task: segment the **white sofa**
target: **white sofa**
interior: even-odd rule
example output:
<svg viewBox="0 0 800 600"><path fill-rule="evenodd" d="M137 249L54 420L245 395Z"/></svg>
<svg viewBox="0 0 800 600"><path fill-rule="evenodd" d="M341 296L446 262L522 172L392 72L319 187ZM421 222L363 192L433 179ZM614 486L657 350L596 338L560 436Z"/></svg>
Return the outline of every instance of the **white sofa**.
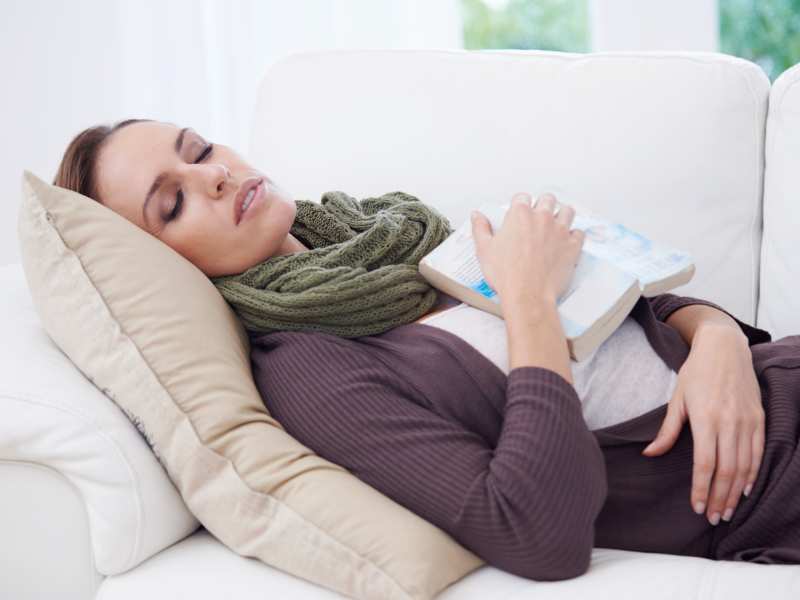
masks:
<svg viewBox="0 0 800 600"><path fill-rule="evenodd" d="M458 225L470 208L488 200L506 200L517 190L554 190L561 200L588 206L647 234L693 252L697 268L694 280L675 292L709 298L778 337L800 332L800 298L790 295L800 271L800 255L793 248L800 216L800 86L800 66L786 72L772 86L756 65L724 55L701 53L623 53L582 55L523 51L367 50L302 53L282 60L266 73L257 101L249 159L298 197L316 199L328 189L341 189L358 197L402 189L432 204ZM116 406L77 370L40 327L20 264L0 267L0 599L114 600L148 598L333 598L339 595L228 550L205 530L189 511L140 434ZM800 598L800 566L751 564L596 548L588 574L561 582L534 582L485 565L446 589L440 598L705 598Z"/></svg>

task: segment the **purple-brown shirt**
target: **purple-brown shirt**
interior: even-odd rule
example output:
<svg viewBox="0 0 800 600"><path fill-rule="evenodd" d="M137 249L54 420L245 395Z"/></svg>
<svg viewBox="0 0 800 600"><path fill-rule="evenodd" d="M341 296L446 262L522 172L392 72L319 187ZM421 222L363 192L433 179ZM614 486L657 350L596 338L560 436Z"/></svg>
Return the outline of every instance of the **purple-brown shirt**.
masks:
<svg viewBox="0 0 800 600"><path fill-rule="evenodd" d="M735 319L749 340L766 414L766 446L759 474L750 497L743 497L731 521L714 526L690 508L693 453L690 426L686 425L672 449L661 457L643 457L640 452L656 436L666 414L666 404L622 423L591 431L587 428L576 391L561 375L547 368L528 366L512 369L508 376L465 340L445 330L419 323L400 326L382 334L351 339L321 333L285 331L250 335L253 376L269 412L300 442L445 531L491 565L536 580L563 580L587 571L593 546L769 563L800 563L800 336L788 336L772 343L769 333ZM655 352L677 373L690 349L678 332L663 321L676 309L691 304L719 305L696 298L664 294L639 300L630 314L639 322Z"/></svg>

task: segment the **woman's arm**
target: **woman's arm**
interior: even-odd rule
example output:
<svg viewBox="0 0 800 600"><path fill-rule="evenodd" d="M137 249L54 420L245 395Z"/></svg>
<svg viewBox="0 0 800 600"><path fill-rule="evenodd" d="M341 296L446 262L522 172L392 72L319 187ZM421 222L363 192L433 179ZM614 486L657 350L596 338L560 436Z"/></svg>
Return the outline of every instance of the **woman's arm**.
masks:
<svg viewBox="0 0 800 600"><path fill-rule="evenodd" d="M658 318L676 329L692 349L678 373L678 380L664 422L654 440L642 453L648 456L661 456L673 446L686 420L690 422L694 443L694 467L690 501L696 512L705 513L714 526L721 520L730 520L738 505L742 492L747 496L757 476L764 447L764 413L759 385L752 364L751 345L772 340L769 333L742 322L714 303L694 298L665 294L649 299Z"/></svg>
<svg viewBox="0 0 800 600"><path fill-rule="evenodd" d="M495 448L479 435L413 401L413 387L363 349L311 335L298 335L271 351L252 348L254 378L271 414L284 426L288 433L323 457L343 467L373 487L440 528L489 563L517 575L540 580L557 580L575 577L588 570L594 539L594 523L607 495L605 463L595 437L587 429L575 389L555 371L527 365L509 371L502 427ZM461 400L486 405L487 418L498 416L489 402L478 396Z"/></svg>
<svg viewBox="0 0 800 600"><path fill-rule="evenodd" d="M749 346L771 341L771 335L765 330L753 326L740 320L720 306L711 301L689 296L681 296L670 293L663 293L646 299L650 305L656 318L676 328L687 343L691 343L697 328L702 325L703 321L710 319L715 323L735 323L747 338ZM705 307L711 310L699 312L700 307ZM690 305L696 308L682 310Z"/></svg>
<svg viewBox="0 0 800 600"><path fill-rule="evenodd" d="M700 329L704 329L717 327L733 330L740 334L746 345L747 337L734 319L725 312L711 306L698 304L686 305L676 310L666 319L666 323L676 329L687 343L691 345L695 336Z"/></svg>
<svg viewBox="0 0 800 600"><path fill-rule="evenodd" d="M539 294L528 298L508 297L503 300L505 325L507 330L509 363L510 370L522 366L536 366L549 369L557 373L572 385L573 380L567 343L557 310L555 298Z"/></svg>

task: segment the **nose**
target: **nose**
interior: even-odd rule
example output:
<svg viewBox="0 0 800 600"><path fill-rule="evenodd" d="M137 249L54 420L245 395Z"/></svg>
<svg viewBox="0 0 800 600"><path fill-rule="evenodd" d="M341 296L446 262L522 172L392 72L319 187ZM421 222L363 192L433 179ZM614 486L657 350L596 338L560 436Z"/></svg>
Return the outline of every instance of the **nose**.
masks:
<svg viewBox="0 0 800 600"><path fill-rule="evenodd" d="M220 164L210 164L206 166L211 169L207 182L209 195L217 199L223 197L230 182L232 177L231 171L224 165Z"/></svg>

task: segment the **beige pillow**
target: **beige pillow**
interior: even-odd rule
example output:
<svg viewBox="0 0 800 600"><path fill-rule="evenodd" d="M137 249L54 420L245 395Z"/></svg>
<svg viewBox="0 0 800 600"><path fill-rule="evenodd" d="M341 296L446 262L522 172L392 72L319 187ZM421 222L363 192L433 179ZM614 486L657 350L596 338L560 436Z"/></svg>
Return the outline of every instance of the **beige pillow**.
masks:
<svg viewBox="0 0 800 600"><path fill-rule="evenodd" d="M286 433L267 412L251 375L248 338L237 317L206 276L178 253L107 208L79 194L48 184L26 171L19 220L19 234L24 268L34 303L47 333L78 368L114 401L142 431L191 512L219 540L234 551L351 597L377 599L427 599L483 563L441 530L375 490L339 466L322 459Z"/></svg>

